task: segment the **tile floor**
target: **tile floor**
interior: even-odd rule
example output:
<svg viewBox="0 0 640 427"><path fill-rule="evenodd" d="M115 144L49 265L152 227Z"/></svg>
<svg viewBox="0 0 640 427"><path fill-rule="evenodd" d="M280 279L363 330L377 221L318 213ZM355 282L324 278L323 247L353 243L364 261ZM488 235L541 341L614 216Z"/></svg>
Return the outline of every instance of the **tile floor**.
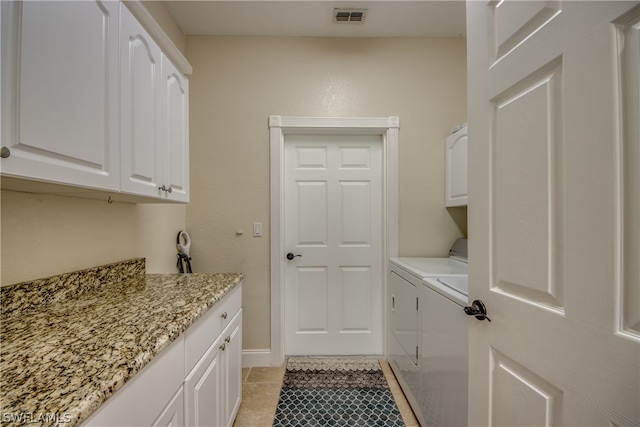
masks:
<svg viewBox="0 0 640 427"><path fill-rule="evenodd" d="M243 369L243 379L242 402L233 427L271 427L274 418L286 365L278 367L256 367ZM393 394L402 417L407 427L418 427L419 425L391 369L386 361L381 361L381 365Z"/></svg>

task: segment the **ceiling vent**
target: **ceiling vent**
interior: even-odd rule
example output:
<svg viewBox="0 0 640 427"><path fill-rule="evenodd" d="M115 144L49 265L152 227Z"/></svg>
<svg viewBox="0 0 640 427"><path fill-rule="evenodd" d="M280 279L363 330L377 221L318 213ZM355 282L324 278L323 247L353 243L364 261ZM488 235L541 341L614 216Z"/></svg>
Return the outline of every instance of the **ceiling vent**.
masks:
<svg viewBox="0 0 640 427"><path fill-rule="evenodd" d="M348 9L334 8L334 23L363 23L367 9Z"/></svg>

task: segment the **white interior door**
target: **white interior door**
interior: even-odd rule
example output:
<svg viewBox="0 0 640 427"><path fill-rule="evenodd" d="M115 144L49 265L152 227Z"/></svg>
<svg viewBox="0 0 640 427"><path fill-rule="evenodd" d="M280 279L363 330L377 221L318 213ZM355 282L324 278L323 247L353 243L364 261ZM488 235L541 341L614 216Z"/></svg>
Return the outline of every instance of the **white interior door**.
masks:
<svg viewBox="0 0 640 427"><path fill-rule="evenodd" d="M638 282L638 202L638 151L640 51L638 41L640 13L638 2L578 1L472 1L467 3L470 189L470 300L483 299L492 322L470 319L470 388L469 425L538 426L640 426L640 342Z"/></svg>
<svg viewBox="0 0 640 427"><path fill-rule="evenodd" d="M298 256L288 261L285 270L285 355L319 355L382 354L382 283L383 269L382 232L383 228L382 207L382 140L380 135L357 136L333 135L287 135L284 152L284 250Z"/></svg>

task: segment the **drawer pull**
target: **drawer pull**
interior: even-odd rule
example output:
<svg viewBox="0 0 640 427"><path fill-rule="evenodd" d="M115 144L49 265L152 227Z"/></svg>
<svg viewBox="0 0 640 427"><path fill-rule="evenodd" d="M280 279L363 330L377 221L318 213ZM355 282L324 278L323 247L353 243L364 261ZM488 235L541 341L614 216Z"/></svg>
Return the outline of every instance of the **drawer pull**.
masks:
<svg viewBox="0 0 640 427"><path fill-rule="evenodd" d="M227 343L230 343L231 339L230 335L229 337L228 335L225 339L226 344Z"/></svg>
<svg viewBox="0 0 640 427"><path fill-rule="evenodd" d="M226 320L228 316L227 312L224 312L221 316L221 318Z"/></svg>
<svg viewBox="0 0 640 427"><path fill-rule="evenodd" d="M219 349L222 351L225 351L226 345L226 343L222 343L224 344L220 345Z"/></svg>

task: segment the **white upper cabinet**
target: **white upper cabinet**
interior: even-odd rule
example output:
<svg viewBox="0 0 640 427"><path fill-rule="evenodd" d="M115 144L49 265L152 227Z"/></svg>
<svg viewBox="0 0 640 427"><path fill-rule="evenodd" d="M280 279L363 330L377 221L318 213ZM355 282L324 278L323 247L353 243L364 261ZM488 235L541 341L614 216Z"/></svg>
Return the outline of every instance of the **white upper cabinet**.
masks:
<svg viewBox="0 0 640 427"><path fill-rule="evenodd" d="M122 190L129 193L157 196L161 194L159 189L162 167L161 151L159 147L161 139L160 95L161 85L161 50L127 8L123 6L121 18L120 54L121 82L121 106Z"/></svg>
<svg viewBox="0 0 640 427"><path fill-rule="evenodd" d="M161 96L162 106L161 110L163 174L161 185L167 187L163 195L176 201L189 202L189 97L188 80L183 76L166 55L162 54L161 70L162 84Z"/></svg>
<svg viewBox="0 0 640 427"><path fill-rule="evenodd" d="M118 2L8 2L2 1L2 144L8 157L2 159L2 175L117 191L119 187L118 100Z"/></svg>
<svg viewBox="0 0 640 427"><path fill-rule="evenodd" d="M80 195L81 190L70 190L71 186L91 190L84 196L95 197L97 190L121 193L122 200L189 202L188 81L130 10L120 1L89 2L85 1L2 1L2 176L21 179L3 182L3 188L18 186L20 190ZM142 6L135 6L138 15L147 12ZM67 186L47 187L38 182ZM184 58L169 48L172 57ZM142 20L150 24L148 16Z"/></svg>
<svg viewBox="0 0 640 427"><path fill-rule="evenodd" d="M468 144L467 125L465 125L451 134L446 139L446 178L445 205L448 207L461 206L467 206L468 185L467 158Z"/></svg>
<svg viewBox="0 0 640 427"><path fill-rule="evenodd" d="M189 171L188 142L188 81L162 52L160 48L127 8L123 4L121 18L120 56L121 70L121 132L122 154L122 191L132 194L138 194L170 200L188 202L188 175Z"/></svg>

